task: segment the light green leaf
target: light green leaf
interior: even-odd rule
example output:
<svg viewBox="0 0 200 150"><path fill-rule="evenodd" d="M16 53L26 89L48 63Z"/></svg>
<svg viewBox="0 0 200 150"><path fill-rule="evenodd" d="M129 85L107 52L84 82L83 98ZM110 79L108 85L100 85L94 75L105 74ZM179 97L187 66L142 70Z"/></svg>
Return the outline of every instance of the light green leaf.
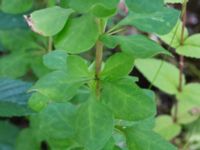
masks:
<svg viewBox="0 0 200 150"><path fill-rule="evenodd" d="M195 104L187 100L188 101L184 100L183 101L181 100L179 101L178 102L178 107L177 118L177 122L181 124L188 124L194 121L199 118L199 117L198 113L197 116L194 112L199 109L199 104L198 106ZM174 117L175 113L175 107L173 107L171 111L171 112Z"/></svg>
<svg viewBox="0 0 200 150"><path fill-rule="evenodd" d="M31 9L33 4L33 0L9 0L10 1L6 0L1 0L0 9L4 12L14 14L20 14L26 12Z"/></svg>
<svg viewBox="0 0 200 150"><path fill-rule="evenodd" d="M103 86L102 96L101 98L106 105L113 111L116 119L119 119L131 121L138 121L155 115L155 104L153 100L148 96L135 84L129 80L118 80L120 81L116 81L108 83L104 83Z"/></svg>
<svg viewBox="0 0 200 150"><path fill-rule="evenodd" d="M17 138L16 143L15 150L40 150L40 144L36 139L35 135L31 129L29 128L22 130Z"/></svg>
<svg viewBox="0 0 200 150"><path fill-rule="evenodd" d="M81 144L88 150L101 150L105 145L107 143L111 136L114 128L114 119L112 114L108 108L104 105L99 102L96 102L96 99L91 99L89 103L88 102L80 106L77 113L75 128L76 126L76 140Z"/></svg>
<svg viewBox="0 0 200 150"><path fill-rule="evenodd" d="M134 59L130 56L124 53L117 53L115 54L109 58L106 62L103 70L101 74L101 78L104 80L107 80L105 79L111 80L121 78L128 75L131 71L133 67Z"/></svg>
<svg viewBox="0 0 200 150"><path fill-rule="evenodd" d="M27 94L27 90L30 88L31 84L29 83L23 82L19 80L13 80L5 78L1 78L0 81L0 116L4 117L19 116L26 116L32 113L31 112L28 108L27 105L28 98L30 97L30 94Z"/></svg>
<svg viewBox="0 0 200 150"><path fill-rule="evenodd" d="M42 35L47 36L51 36L55 35L63 29L67 21L69 16L70 16L73 11L72 9L66 9L56 6L48 8L47 8L33 12L30 16L31 17L26 17L26 19L29 25L32 29L34 31ZM53 28L52 26L53 24Z"/></svg>
<svg viewBox="0 0 200 150"><path fill-rule="evenodd" d="M117 4L119 3L119 0L108 0L110 1L102 0L90 0L86 1L78 0L73 0L69 1L69 6L76 10L77 11L83 13L87 12L91 12L98 17L106 17L111 15L114 14L117 8Z"/></svg>
<svg viewBox="0 0 200 150"><path fill-rule="evenodd" d="M0 121L0 149L3 150L14 150L15 141L17 136L19 132L19 129L15 126L11 124L8 122L4 121Z"/></svg>
<svg viewBox="0 0 200 150"><path fill-rule="evenodd" d="M42 135L45 139L58 139L62 140L70 138L74 135L74 119L76 110L74 106L72 104L68 103L50 103L47 107L38 114L38 119L39 125L38 129Z"/></svg>
<svg viewBox="0 0 200 150"><path fill-rule="evenodd" d="M113 150L113 149L115 145L115 141L113 137L111 137L102 150Z"/></svg>
<svg viewBox="0 0 200 150"><path fill-rule="evenodd" d="M172 47L177 48L179 47L181 42L182 22L180 21L178 21L176 25L168 34L164 35L159 35L159 38L167 44L171 46ZM183 29L185 30L184 33L184 39L185 41L188 37L189 36L187 28Z"/></svg>
<svg viewBox="0 0 200 150"><path fill-rule="evenodd" d="M61 70L66 67L67 61L67 55L66 51L62 50L57 50L53 51L43 56L43 61L45 65L46 66L51 69L56 70Z"/></svg>
<svg viewBox="0 0 200 150"><path fill-rule="evenodd" d="M57 35L55 39L55 45L57 49L61 49L65 50L70 53L79 53L87 51L94 46L98 38L99 33L97 25L93 16L87 15L83 15L83 16L71 19L67 24L62 32Z"/></svg>
<svg viewBox="0 0 200 150"><path fill-rule="evenodd" d="M165 3L173 3L171 4L179 3L183 3L183 0L164 0Z"/></svg>
<svg viewBox="0 0 200 150"><path fill-rule="evenodd" d="M177 136L179 133L180 135L181 130L181 126L177 124L174 123L172 117L170 116L164 115L160 115L162 116L158 116L156 119L156 123L155 126L154 131L160 135L167 140L170 140Z"/></svg>
<svg viewBox="0 0 200 150"><path fill-rule="evenodd" d="M200 106L199 95L200 88L200 84L198 83L191 83L186 85L183 87L183 88L182 92L181 92L176 95L178 100L183 101L190 101L188 102L192 103L197 106Z"/></svg>
<svg viewBox="0 0 200 150"><path fill-rule="evenodd" d="M125 129L125 132L127 140L127 144L129 148L129 150L177 150L177 148L176 148L172 145L163 139L157 134L150 130L146 130L139 127L132 126L134 127Z"/></svg>
<svg viewBox="0 0 200 150"><path fill-rule="evenodd" d="M199 59L200 57L200 41L199 43L200 38L200 34L195 34L197 35L193 35L188 38L184 41L184 45L177 48L176 52L181 55L188 57L197 58Z"/></svg>
<svg viewBox="0 0 200 150"><path fill-rule="evenodd" d="M179 70L173 65L164 61L156 59L137 59L135 62L136 67L137 67L142 74L155 86L161 90L169 94L177 94L178 92L179 80ZM183 84L185 84L185 78L183 74Z"/></svg>
<svg viewBox="0 0 200 150"><path fill-rule="evenodd" d="M140 30L147 32L155 33L163 35L163 34L167 34L175 25L179 17L179 13L177 10L170 8L164 8L151 13L144 13L130 12L128 16L119 23L118 26L120 26L129 25L134 26ZM149 1L151 3L155 6L157 7L158 6ZM146 6L143 4L142 2L143 6ZM143 7L142 10L143 11L144 11ZM150 4L146 5L147 6ZM139 3L141 3L140 1Z"/></svg>

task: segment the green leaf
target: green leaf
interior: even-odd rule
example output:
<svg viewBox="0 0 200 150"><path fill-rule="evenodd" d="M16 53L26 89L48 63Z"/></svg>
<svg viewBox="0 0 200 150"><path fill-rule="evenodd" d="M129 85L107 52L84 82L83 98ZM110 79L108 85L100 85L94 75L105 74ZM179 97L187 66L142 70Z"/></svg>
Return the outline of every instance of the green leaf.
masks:
<svg viewBox="0 0 200 150"><path fill-rule="evenodd" d="M22 51L29 50L27 51L34 50L44 50L44 47L43 47L38 43L42 42L43 38L41 39L30 31L28 30L17 29L13 29L11 30L0 30L0 41L2 44L6 49L7 50L13 51L17 51L18 53Z"/></svg>
<svg viewBox="0 0 200 150"><path fill-rule="evenodd" d="M111 45L115 46L117 45L113 43L118 43L120 46L123 52L124 52L130 55L134 58L146 58L155 56L155 55L163 53L164 54L169 54L167 55L171 54L168 52L163 48L160 45L144 36L140 35L133 35L131 36L120 36L104 37L105 42L109 45L111 46Z"/></svg>
<svg viewBox="0 0 200 150"><path fill-rule="evenodd" d="M139 0L126 0L126 3L128 7L131 11L135 11L134 12L143 14L144 13L151 13L159 10L163 8L164 5L163 0L151 0L151 2L148 0L143 0L142 2Z"/></svg>
<svg viewBox="0 0 200 150"><path fill-rule="evenodd" d="M129 148L129 150L163 150L177 150L177 148L176 148L172 145L166 141L162 139L159 135L150 130L146 130L139 127L132 126L134 127L125 129L126 139L127 137L127 144Z"/></svg>
<svg viewBox="0 0 200 150"><path fill-rule="evenodd" d="M113 149L115 145L115 141L113 137L111 137L102 150L113 150Z"/></svg>
<svg viewBox="0 0 200 150"><path fill-rule="evenodd" d="M124 53L117 53L115 54L109 58L106 62L103 70L101 74L101 78L104 80L109 79L107 80L111 79L110 80L121 78L128 75L131 71L133 67L134 59L128 55Z"/></svg>
<svg viewBox="0 0 200 150"><path fill-rule="evenodd" d="M64 27L67 21L69 16L70 16L73 11L72 9L65 9L57 6L53 6L55 7L52 7L36 11L31 14L30 17L26 17L26 19L29 25L32 29L34 31L42 35L47 36L51 36L55 35L61 31ZM52 26L53 24L53 28Z"/></svg>
<svg viewBox="0 0 200 150"><path fill-rule="evenodd" d="M164 34L166 34L172 30L172 29L175 25L179 17L179 13L177 10L170 8L164 8L160 10L158 9L157 11L150 13L145 13L130 12L128 16L124 19L117 25L118 27L126 25L129 25L134 26L140 30L147 32L155 33L163 35ZM158 6L149 1L151 3L155 6L157 7ZM143 3L139 2L140 3L144 6L145 6ZM145 10L142 8L141 12L142 10L142 12ZM149 6L149 4L146 5L147 6Z"/></svg>
<svg viewBox="0 0 200 150"><path fill-rule="evenodd" d="M30 94L27 94L27 90L30 88L31 84L29 83L23 82L19 80L14 80L3 78L1 78L0 81L0 116L4 117L19 116L25 116L30 114L32 112L28 109L27 104L28 99L30 96Z"/></svg>
<svg viewBox="0 0 200 150"><path fill-rule="evenodd" d="M79 53L87 51L94 46L98 38L99 33L97 25L93 16L87 15L83 15L83 16L71 19L67 24L61 33L58 34L55 39L55 45L57 49L61 49L65 50L70 53ZM80 42L77 44L78 41L82 41Z"/></svg>
<svg viewBox="0 0 200 150"><path fill-rule="evenodd" d="M0 9L4 12L14 14L20 14L24 12L26 12L31 9L33 4L33 0L25 0L27 1L21 0L8 0L10 1L5 0L1 0Z"/></svg>
<svg viewBox="0 0 200 150"><path fill-rule="evenodd" d="M19 132L19 129L15 126L11 124L8 122L4 121L0 121L0 149L3 150L14 150L15 141L17 136Z"/></svg>
<svg viewBox="0 0 200 150"><path fill-rule="evenodd" d="M200 38L200 34L195 34L197 35L193 35L188 38L184 41L184 45L177 48L176 52L181 55L188 57L197 58L199 59L200 57L200 44L199 42Z"/></svg>
<svg viewBox="0 0 200 150"><path fill-rule="evenodd" d="M112 15L116 11L118 3L119 3L119 0L108 0L110 1L102 0L88 0L87 2L80 0L72 0L70 1L69 2L69 6L76 10L77 11L83 13L87 12L91 12L98 17L106 17Z"/></svg>
<svg viewBox="0 0 200 150"><path fill-rule="evenodd" d="M168 34L164 35L159 35L159 38L167 44L171 46L171 47L178 48L180 46L181 40L182 24L181 20L180 22L179 20L176 25ZM184 33L184 39L185 41L188 37L189 36L187 28L183 29L185 30Z"/></svg>
<svg viewBox="0 0 200 150"><path fill-rule="evenodd" d="M142 74L155 86L161 90L169 94L174 94L178 93L179 80L179 72L178 68L177 68L171 64L161 60L155 59L137 59L135 62L136 67L137 67ZM183 84L185 84L185 78L183 74Z"/></svg>
<svg viewBox="0 0 200 150"><path fill-rule="evenodd" d="M42 135L44 137L47 139L58 139L62 140L70 138L74 135L74 119L76 110L74 106L72 104L68 103L50 103L47 107L38 114L38 119L39 125L38 129Z"/></svg>
<svg viewBox="0 0 200 150"><path fill-rule="evenodd" d="M66 101L71 99L76 93L80 86L84 84L86 82L87 78L83 78L78 77L75 75L68 75L66 72L62 71L55 71L45 76L38 80L31 90L32 91L38 92L46 97L47 97L52 101Z"/></svg>
<svg viewBox="0 0 200 150"><path fill-rule="evenodd" d="M67 61L67 55L66 51L62 50L57 50L53 51L45 55L44 54L43 60L44 64L49 68L55 70L61 70L66 67Z"/></svg>
<svg viewBox="0 0 200 150"><path fill-rule="evenodd" d="M30 63L31 67L32 70L35 75L39 78L43 77L45 75L51 71L43 64L43 61L41 56L40 56L34 56L34 60L33 58Z"/></svg>
<svg viewBox="0 0 200 150"><path fill-rule="evenodd" d="M197 106L200 106L199 95L200 88L200 84L198 83L191 83L186 85L183 87L183 88L182 92L181 92L176 95L178 100L183 101L190 101L188 102L192 103Z"/></svg>
<svg viewBox="0 0 200 150"><path fill-rule="evenodd" d="M0 12L0 19L1 17L0 25L0 29L3 30L18 28L20 28L27 29L28 27L24 19L21 15L13 15ZM9 1L5 0L3 1L7 1L7 2Z"/></svg>
<svg viewBox="0 0 200 150"><path fill-rule="evenodd" d="M35 135L31 129L29 128L22 130L17 138L16 143L15 150L40 150L40 144L36 139Z"/></svg>
<svg viewBox="0 0 200 150"><path fill-rule="evenodd" d="M26 53L18 52L19 53L16 52L12 53L10 55L4 56L0 58L0 76L3 77L9 77L16 78L21 77L26 74L26 73L28 69L28 62L27 55ZM18 69L13 69L16 68Z"/></svg>
<svg viewBox="0 0 200 150"><path fill-rule="evenodd" d="M180 135L181 130L181 126L177 124L174 123L172 117L170 116L164 115L160 115L162 116L158 116L156 119L156 123L155 126L154 131L159 134L164 138L167 140L170 140L177 136L179 133Z"/></svg>
<svg viewBox="0 0 200 150"><path fill-rule="evenodd" d="M199 117L198 113L197 116L194 112L199 109L199 104L198 106L194 103L187 100L186 102L186 100L180 101L182 100L178 101L178 107L177 118L177 122L180 124L188 124L198 119ZM175 113L175 107L173 107L171 111L171 112L174 117Z"/></svg>
<svg viewBox="0 0 200 150"><path fill-rule="evenodd" d="M81 144L88 150L100 150L103 148L110 138L112 134L114 127L114 119L112 114L108 108L104 105L99 102L96 102L96 99L90 99L90 101L80 106L77 113L75 128L76 126L76 140Z"/></svg>
<svg viewBox="0 0 200 150"><path fill-rule="evenodd" d="M183 3L183 0L164 0L165 3L169 3L174 4L179 3Z"/></svg>
<svg viewBox="0 0 200 150"><path fill-rule="evenodd" d="M131 121L138 121L152 116L155 115L155 104L153 100L148 96L135 84L129 80L120 80L118 81L117 81L105 83L103 85L102 97L101 98L106 105L113 111L116 119L119 119Z"/></svg>

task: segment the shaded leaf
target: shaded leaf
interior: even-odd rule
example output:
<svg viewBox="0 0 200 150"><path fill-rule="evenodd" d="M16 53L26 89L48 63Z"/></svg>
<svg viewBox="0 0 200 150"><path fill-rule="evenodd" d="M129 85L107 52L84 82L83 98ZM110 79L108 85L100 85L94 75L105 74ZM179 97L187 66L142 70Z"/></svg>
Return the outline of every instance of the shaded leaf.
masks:
<svg viewBox="0 0 200 150"><path fill-rule="evenodd" d="M28 99L30 96L30 94L27 94L27 90L30 88L31 84L29 83L23 82L19 80L14 80L3 78L1 78L0 81L0 116L6 117L17 116L25 116L30 114L32 112L28 109L27 104Z"/></svg>

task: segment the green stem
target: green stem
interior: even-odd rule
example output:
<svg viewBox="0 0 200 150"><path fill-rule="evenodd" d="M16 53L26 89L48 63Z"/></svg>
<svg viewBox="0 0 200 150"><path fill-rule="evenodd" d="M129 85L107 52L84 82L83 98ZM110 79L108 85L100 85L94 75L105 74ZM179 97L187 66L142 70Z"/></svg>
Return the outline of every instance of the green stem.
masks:
<svg viewBox="0 0 200 150"><path fill-rule="evenodd" d="M53 48L53 39L54 38L50 37L48 39L48 52L51 52Z"/></svg>
<svg viewBox="0 0 200 150"><path fill-rule="evenodd" d="M96 57L95 64L96 66L95 71L96 87L96 95L98 99L100 96L100 74L102 65L103 53L103 44L102 42L98 40L96 43ZM105 26L106 24L104 20L100 19L97 20L98 23L100 34L103 34L105 31Z"/></svg>
<svg viewBox="0 0 200 150"><path fill-rule="evenodd" d="M186 23L186 18L187 8L187 4L188 0L184 0L182 7L182 11L181 15L182 23L181 36L180 45L184 45L184 35ZM180 55L179 58L179 82L178 91L181 92L182 92L183 84L183 77L184 61L184 56ZM177 122L178 106L178 101L176 101L174 107L175 108L174 111L173 121L176 123Z"/></svg>

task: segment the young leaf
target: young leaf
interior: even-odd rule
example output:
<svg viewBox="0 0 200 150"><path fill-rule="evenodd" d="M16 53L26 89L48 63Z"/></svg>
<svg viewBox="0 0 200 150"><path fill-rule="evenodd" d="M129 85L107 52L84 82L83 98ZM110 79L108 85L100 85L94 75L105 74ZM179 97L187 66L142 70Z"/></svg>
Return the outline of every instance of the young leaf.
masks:
<svg viewBox="0 0 200 150"><path fill-rule="evenodd" d="M177 136L181 131L181 126L179 124L175 124L173 121L172 117L167 115L161 115L156 118L156 122L155 126L154 131L159 134L164 138L167 140L170 140Z"/></svg>
<svg viewBox="0 0 200 150"><path fill-rule="evenodd" d="M181 42L181 38L182 26L182 22L179 20L176 25L168 34L164 35L159 35L159 38L167 44L171 46L171 47L178 48L180 46ZM184 30L184 39L185 41L188 37L189 36L187 28L184 28L185 32Z"/></svg>
<svg viewBox="0 0 200 150"><path fill-rule="evenodd" d="M150 130L142 129L143 128L133 126L133 127L125 129L126 139L127 139L127 143L129 150L163 150L177 150L177 148L176 148L172 145L166 141L162 139L159 135Z"/></svg>
<svg viewBox="0 0 200 150"><path fill-rule="evenodd" d="M55 7L52 7L36 11L31 14L30 17L27 17L26 15L26 19L29 25L32 29L34 31L42 35L47 36L51 36L55 35L63 29L67 21L69 16L70 16L73 11L72 9L65 9L57 6L53 6ZM52 26L53 24L53 28Z"/></svg>
<svg viewBox="0 0 200 150"><path fill-rule="evenodd" d="M77 114L75 128L76 126L76 138L78 142L82 145L88 150L100 150L103 148L110 138L112 134L114 127L114 119L112 113L107 107L94 99L92 99L88 102L84 104L82 104L78 110Z"/></svg>
<svg viewBox="0 0 200 150"><path fill-rule="evenodd" d="M104 80L109 79L107 80L112 80L116 79L121 78L128 75L131 71L133 67L134 59L130 56L124 53L116 53L116 54L110 57L106 62L103 70L101 74L101 78Z"/></svg>
<svg viewBox="0 0 200 150"><path fill-rule="evenodd" d="M151 13L145 13L132 12L130 11L128 16L120 22L119 23L117 26L121 26L128 25L134 26L140 30L147 32L156 33L161 35L166 34L172 30L172 29L175 25L179 17L179 13L177 10L170 8L164 8L162 9L161 9ZM149 3L151 3L157 7L158 6L149 1ZM144 5L145 7L145 4L142 3L143 7ZM143 12L144 9L142 8L141 12L142 11ZM149 4L146 5L146 6L149 6ZM140 1L139 3L141 3Z"/></svg>
<svg viewBox="0 0 200 150"><path fill-rule="evenodd" d="M99 33L97 25L93 16L89 15L83 15L83 16L76 18L71 19L67 24L61 33L58 34L55 39L55 45L57 49L61 49L65 50L69 53L79 53L87 51L95 45L96 41L98 38ZM79 42L79 43L76 42L80 41Z"/></svg>
<svg viewBox="0 0 200 150"><path fill-rule="evenodd" d="M176 67L171 64L161 60L155 59L137 59L135 62L136 67L137 67L142 74L155 86L161 90L169 94L174 94L178 93L179 80L179 71ZM183 85L185 82L185 78L183 74Z"/></svg>
<svg viewBox="0 0 200 150"><path fill-rule="evenodd" d="M61 70L66 67L67 61L67 55L66 51L62 50L56 50L54 51L53 51L43 56L43 61L46 66L51 69L56 70Z"/></svg>
<svg viewBox="0 0 200 150"><path fill-rule="evenodd" d="M26 116L30 114L31 114L31 112L28 108L27 106L27 102L30 96L30 94L27 94L27 90L30 88L31 84L29 83L23 82L19 80L14 80L3 78L1 78L0 81L0 116L4 117L19 116Z"/></svg>
<svg viewBox="0 0 200 150"><path fill-rule="evenodd" d="M181 55L188 57L197 58L199 59L200 57L200 41L199 43L200 38L200 34L196 34L196 35L191 36L184 41L184 45L177 48L176 52Z"/></svg>
<svg viewBox="0 0 200 150"><path fill-rule="evenodd" d="M71 138L74 134L74 119L76 110L74 106L72 104L68 103L51 103L43 110L38 114L39 129L38 129L43 136L44 137L47 139L51 139L51 138L55 139L59 139L61 140Z"/></svg>
<svg viewBox="0 0 200 150"><path fill-rule="evenodd" d="M100 0L90 0L86 1L78 0L72 0L69 2L69 6L76 10L77 11L83 13L91 11L92 13L98 17L106 17L111 15L116 12L117 5L119 2L119 0L111 0L107 1L103 0L104 1Z"/></svg>
<svg viewBox="0 0 200 150"><path fill-rule="evenodd" d="M15 142L17 135L18 137L19 129L15 126L13 125L8 122L4 121L0 121L0 149L3 150L14 150Z"/></svg>
<svg viewBox="0 0 200 150"><path fill-rule="evenodd" d="M33 4L33 0L25 0L27 1L21 0L11 0L9 1L5 0L1 0L1 2L0 7L3 12L13 14L20 14L25 12L31 9Z"/></svg>
<svg viewBox="0 0 200 150"><path fill-rule="evenodd" d="M153 100L148 96L135 84L129 80L120 80L118 81L111 82L105 83L103 85L103 89L101 98L106 105L113 111L116 119L119 119L131 121L136 121L148 118L155 115L155 104Z"/></svg>

